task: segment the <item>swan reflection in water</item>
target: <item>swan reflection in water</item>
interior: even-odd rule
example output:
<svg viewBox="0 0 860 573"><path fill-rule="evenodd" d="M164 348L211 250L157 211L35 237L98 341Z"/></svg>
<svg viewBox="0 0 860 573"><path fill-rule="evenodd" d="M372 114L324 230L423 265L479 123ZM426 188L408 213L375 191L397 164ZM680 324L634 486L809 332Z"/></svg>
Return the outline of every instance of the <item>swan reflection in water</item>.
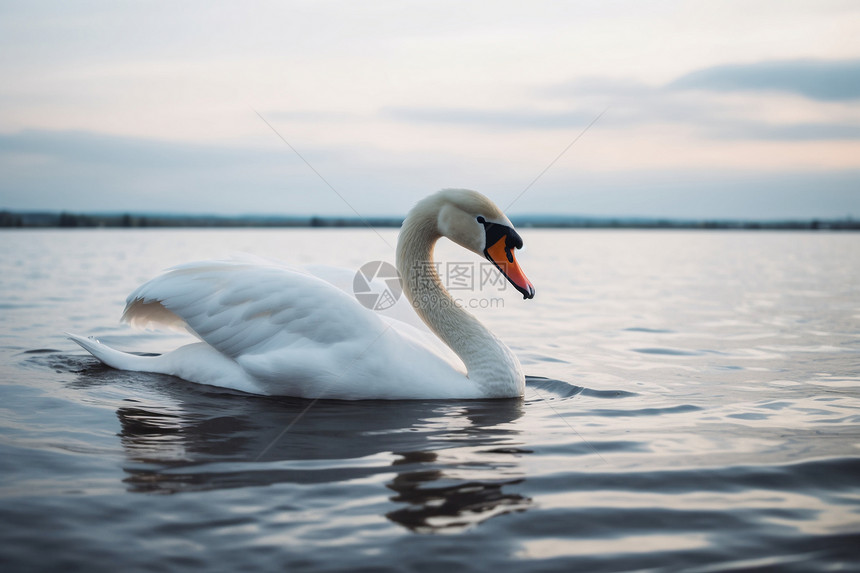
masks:
<svg viewBox="0 0 860 573"><path fill-rule="evenodd" d="M509 490L524 480L518 459L528 451L521 449L513 424L522 414L521 400L365 402L317 401L232 394L156 375L133 374L154 383L170 398L130 402L116 411L121 425L120 438L127 458L125 482L130 492L163 494L283 484L319 484L345 482L381 474L396 474L384 485L395 493L388 498L397 506L384 514L387 518L414 532L456 531L509 512L528 510L532 499Z"/></svg>
<svg viewBox="0 0 860 573"><path fill-rule="evenodd" d="M500 515L527 509L531 502L530 498L514 493L505 493L502 487L523 482L522 478L502 481L448 480L444 471L434 469L413 471L400 473L386 486L397 493L391 500L409 505L386 514L389 519L415 532L455 531ZM426 456L425 461L436 461L436 452L409 452L400 463L409 463L416 457ZM488 454L505 450L487 450ZM511 450L517 453L522 450Z"/></svg>

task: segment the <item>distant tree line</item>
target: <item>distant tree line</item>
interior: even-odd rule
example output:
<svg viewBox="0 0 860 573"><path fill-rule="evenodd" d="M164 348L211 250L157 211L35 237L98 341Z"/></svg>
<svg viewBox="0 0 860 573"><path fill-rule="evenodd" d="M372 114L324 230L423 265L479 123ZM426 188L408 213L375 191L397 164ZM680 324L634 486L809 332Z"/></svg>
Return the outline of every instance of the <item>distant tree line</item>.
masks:
<svg viewBox="0 0 860 573"><path fill-rule="evenodd" d="M6 227L4 228L15 227L24 227L22 216L6 211L0 211L0 227Z"/></svg>
<svg viewBox="0 0 860 573"><path fill-rule="evenodd" d="M0 227L25 227L29 228L48 227L66 228L107 227L145 227L150 225L147 217L140 217L127 214L113 216L80 214L64 212L58 213L15 213L7 211L0 211Z"/></svg>
<svg viewBox="0 0 860 573"><path fill-rule="evenodd" d="M333 217L246 216L232 217L197 215L150 215L118 214L87 214L64 212L57 213L47 212L12 212L5 210L0 212L0 227L13 228L141 228L149 227L164 228L227 228L250 227L363 227L369 224L374 227L400 227L403 218L374 218L368 219Z"/></svg>
<svg viewBox="0 0 860 573"><path fill-rule="evenodd" d="M258 216L225 217L219 216L106 214L95 214L36 212L13 212L5 210L0 212L0 227L5 228L176 228L180 227L203 228L230 228L245 227L268 228L308 227L319 228L353 228L369 226L377 228L399 228L403 218L389 217L376 217L367 219L338 217ZM786 230L805 230L860 231L860 221L851 218L771 221L693 220L610 218L535 215L512 217L516 226L530 228L691 229Z"/></svg>

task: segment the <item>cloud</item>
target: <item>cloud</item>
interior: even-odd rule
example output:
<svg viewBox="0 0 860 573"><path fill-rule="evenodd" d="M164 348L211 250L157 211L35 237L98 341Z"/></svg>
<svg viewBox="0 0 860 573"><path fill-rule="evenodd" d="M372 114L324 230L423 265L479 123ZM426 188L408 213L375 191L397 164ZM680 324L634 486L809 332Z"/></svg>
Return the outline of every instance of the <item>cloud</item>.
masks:
<svg viewBox="0 0 860 573"><path fill-rule="evenodd" d="M585 126L597 115L583 110L575 110L563 112L547 112L523 109L499 110L488 110L469 108L446 108L391 107L381 110L380 115L385 118L414 123L450 124L492 129L520 130L525 129L566 129Z"/></svg>
<svg viewBox="0 0 860 573"><path fill-rule="evenodd" d="M860 99L860 60L795 60L726 65L696 70L664 85L651 85L629 78L583 77L564 83L534 90L533 106L490 110L482 108L448 107L388 107L381 110L381 117L401 122L443 125L489 130L569 130L583 127L609 106L598 127L605 129L635 129L650 126L674 126L692 129L700 138L714 140L805 142L822 141L860 141L860 120L845 106L855 99ZM791 93L806 96L806 101L788 98L774 99ZM738 92L745 94L744 100L726 96Z"/></svg>
<svg viewBox="0 0 860 573"><path fill-rule="evenodd" d="M114 167L153 168L171 169L176 168L192 169L219 164L245 162L252 164L266 163L272 160L270 153L257 150L176 142L154 139L120 136L82 131L25 130L14 134L0 134L0 152L7 156L23 155L40 157L44 160L109 165Z"/></svg>
<svg viewBox="0 0 860 573"><path fill-rule="evenodd" d="M360 146L341 144L322 146L296 145L301 154L314 168L310 168L274 135L265 134L270 145L211 145L81 131L27 130L15 133L0 134L0 209L31 210L62 210L104 212L127 211L149 213L177 212L215 214L278 214L354 216L355 211L363 215L402 215L416 201L435 189L460 185L488 190L486 179L501 178L499 166L487 170L487 178L476 183L474 170L452 161L449 155L424 152L393 154L366 143ZM319 172L338 192L334 193L314 171Z"/></svg>
<svg viewBox="0 0 860 573"><path fill-rule="evenodd" d="M533 109L486 110L463 108L408 107L388 108L381 111L382 117L408 123L420 123L505 131L542 130L571 130L584 127L606 110L599 123L598 128L627 130L654 126L676 126L692 128L701 138L709 139L751 141L835 141L860 140L860 124L857 119L834 117L833 122L762 118L756 111L735 102L727 102L715 97L705 99L671 89L657 88L625 82L618 84L622 89L615 91L613 82L601 82L593 84L586 82L565 85L553 91L555 100L563 93L570 106L569 110L550 112Z"/></svg>
<svg viewBox="0 0 860 573"><path fill-rule="evenodd" d="M321 185L314 175L287 149L276 146L269 148L209 145L103 134L90 132L29 130L11 134L0 134L0 172L4 173L0 186L0 207L20 209L41 205L46 209L60 209L106 211L122 209L152 212L177 211L204 213L263 213L267 212L292 213L331 212L332 198L324 193L314 193ZM311 149L302 151L309 160L321 168L337 161L337 153Z"/></svg>
<svg viewBox="0 0 860 573"><path fill-rule="evenodd" d="M324 214L353 215L348 206L326 188L307 167L277 145L269 149L201 145L80 132L27 131L15 134L0 134L0 208L117 212L146 212ZM660 169L650 170L619 169L606 172L568 171L564 177L547 176L516 205L515 212L578 213L612 216L725 217L836 217L860 213L860 170L779 171L775 172ZM423 155L421 164L410 168L350 164L348 152L301 150L351 204L363 215L403 214L416 199L442 185L440 175L449 183L463 181L497 198L503 204L515 194L509 178L492 174L479 185L472 185L474 173L457 172L458 164L430 161Z"/></svg>
<svg viewBox="0 0 860 573"><path fill-rule="evenodd" d="M860 60L836 61L777 61L748 65L728 65L694 71L664 85L651 85L631 79L598 77L581 77L569 82L536 90L533 110L525 108L488 110L463 108L409 107L385 108L382 116L399 121L471 127L488 130L553 130L583 127L608 106L608 113L601 119L599 127L626 130L649 126L676 126L693 129L701 138L716 140L806 142L819 141L860 141L860 125L857 114L832 105L860 97ZM807 102L782 98L777 100L782 93L807 95ZM728 92L746 92L747 99L727 98ZM769 102L779 103L780 115L767 115L776 107ZM542 111L549 103L556 111Z"/></svg>
<svg viewBox="0 0 860 573"><path fill-rule="evenodd" d="M779 141L839 141L860 140L860 125L849 125L838 123L805 123L776 125L759 122L716 122L706 127L706 132L710 137L725 139L743 139Z"/></svg>
<svg viewBox="0 0 860 573"><path fill-rule="evenodd" d="M692 89L725 92L739 91L748 92L752 91L779 92L798 94L813 100L828 101L840 101L860 99L860 59L853 60L808 60L768 61L750 64L740 64L724 65L694 71L679 78L668 85L669 89Z"/></svg>
<svg viewBox="0 0 860 573"><path fill-rule="evenodd" d="M594 174L581 173L568 176L562 184L545 184L541 189L529 192L524 205L518 204L518 208L527 213L551 213L566 212L613 217L620 216L673 217L699 219L740 218L770 220L799 218L841 218L860 215L860 169L789 172L689 170L641 170Z"/></svg>

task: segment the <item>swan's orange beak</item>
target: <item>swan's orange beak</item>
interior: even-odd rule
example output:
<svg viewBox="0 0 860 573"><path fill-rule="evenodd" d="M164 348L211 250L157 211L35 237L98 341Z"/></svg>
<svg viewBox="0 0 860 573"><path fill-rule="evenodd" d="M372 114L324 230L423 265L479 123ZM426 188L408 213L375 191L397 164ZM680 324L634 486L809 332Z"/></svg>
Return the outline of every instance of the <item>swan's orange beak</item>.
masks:
<svg viewBox="0 0 860 573"><path fill-rule="evenodd" d="M509 240L509 236L501 236L496 242L485 249L484 253L487 259L494 263L495 265L515 288L524 296L524 299L532 299L535 295L535 288L525 275L518 263L514 255L514 249ZM521 239L519 244L521 247Z"/></svg>

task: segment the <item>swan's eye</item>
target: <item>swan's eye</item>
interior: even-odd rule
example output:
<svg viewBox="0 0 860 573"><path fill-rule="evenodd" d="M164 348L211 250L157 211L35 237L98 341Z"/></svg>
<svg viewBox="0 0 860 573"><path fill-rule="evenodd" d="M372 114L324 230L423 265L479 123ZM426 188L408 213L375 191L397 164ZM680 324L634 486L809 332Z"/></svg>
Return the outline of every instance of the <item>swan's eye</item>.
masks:
<svg viewBox="0 0 860 573"><path fill-rule="evenodd" d="M479 216L478 215L477 219L476 219L478 223L483 224L486 222L484 218L485 217Z"/></svg>

